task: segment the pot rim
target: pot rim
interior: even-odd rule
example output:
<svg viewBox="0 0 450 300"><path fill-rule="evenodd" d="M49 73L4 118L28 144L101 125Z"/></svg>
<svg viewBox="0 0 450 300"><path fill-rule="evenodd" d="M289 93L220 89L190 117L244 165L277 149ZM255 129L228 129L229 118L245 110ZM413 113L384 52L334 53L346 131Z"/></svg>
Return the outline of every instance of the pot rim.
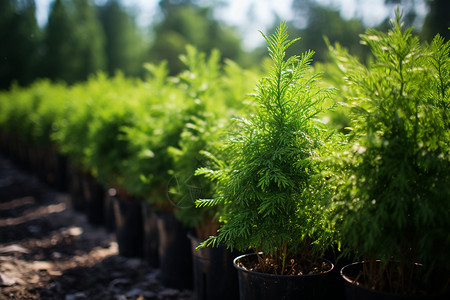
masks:
<svg viewBox="0 0 450 300"><path fill-rule="evenodd" d="M353 280L348 277L343 273L345 268L357 265L361 265L367 263L366 261L357 261L343 266L340 270L340 273L341 277L349 283L364 287L358 282ZM419 267L423 267L423 265L419 263L415 263L413 264ZM381 260L376 260L377 263L381 262ZM391 261L394 262L398 262L396 261Z"/></svg>
<svg viewBox="0 0 450 300"><path fill-rule="evenodd" d="M380 290L375 290L371 289L360 283L351 279L344 274L344 269L350 267L367 263L366 261L358 261L346 265L342 267L340 271L340 275L345 281L345 283L349 284L363 290L368 291L369 291L374 294L381 296L393 296L401 298L404 297L408 299L425 299L424 297L420 295L416 295L400 294L388 292ZM431 295L426 296L428 297L439 297L442 295L438 294L433 294ZM417 263L414 264L418 266L421 267L424 265ZM381 260L376 260L376 262L381 262ZM441 298L436 298L439 299Z"/></svg>
<svg viewBox="0 0 450 300"><path fill-rule="evenodd" d="M328 274L334 270L335 265L330 261L329 260L322 257L320 259L324 261L328 264L330 265L330 267L327 271L320 273L311 274L297 275L289 275L275 274L259 272L248 270L238 265L237 262L238 260L248 256L256 255L256 253L247 253L249 254L244 254L237 257L233 260L233 265L238 271L242 271L251 274L256 274L259 276L271 278L285 278L306 277L311 277L324 275Z"/></svg>

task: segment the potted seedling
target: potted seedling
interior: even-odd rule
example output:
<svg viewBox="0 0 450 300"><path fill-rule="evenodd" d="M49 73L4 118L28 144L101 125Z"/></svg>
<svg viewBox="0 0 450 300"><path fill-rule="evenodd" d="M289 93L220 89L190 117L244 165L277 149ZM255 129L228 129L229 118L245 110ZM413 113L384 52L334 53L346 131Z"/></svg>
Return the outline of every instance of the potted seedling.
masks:
<svg viewBox="0 0 450 300"><path fill-rule="evenodd" d="M334 51L335 56L344 68L351 95L356 95L348 101L352 120L347 151L336 154L336 172L343 173L338 178L333 215L336 228L340 233L344 252L355 256L358 263L344 267L341 272L347 283L348 299L432 299L441 297L447 299L449 291L450 207L450 130L449 115L450 75L449 44L438 35L430 45L421 44L410 28L404 29L401 22L401 14L398 10L390 31L386 33L370 29L362 37L362 42L370 47L374 57L366 67L343 51Z"/></svg>
<svg viewBox="0 0 450 300"><path fill-rule="evenodd" d="M281 23L274 35L268 37L264 35L272 61L270 73L259 81L254 96L254 113L237 121L222 152L226 162L217 170L200 170L201 173L217 181L217 196L211 200L205 199L197 201L198 206L218 204L222 206L221 219L222 223L217 235L210 237L199 247L225 245L230 249L253 253L237 257L233 262L238 271L241 299L292 299L296 297L307 299L324 299L328 288L325 278L333 268L333 263L316 256L321 254L332 243L332 231L325 226L323 205L331 195L331 191L321 174L324 167L321 163L320 154L331 140L331 134L317 118L327 106L326 101L333 91L318 87L319 75L311 74L310 64L313 52L309 51L299 56L285 57L285 50L297 40L288 40L286 23Z"/></svg>
<svg viewBox="0 0 450 300"><path fill-rule="evenodd" d="M244 77L226 73L220 62L220 54L216 49L207 57L205 53L197 51L193 46L187 46L186 54L181 56L181 59L188 68L176 77L177 87L185 92L187 96L184 102L189 103L182 113L183 125L177 144L168 148L172 163L172 168L169 172L171 176L169 187L170 197L176 207L175 216L192 231L197 238L203 240L216 233L218 223L214 216L218 209L209 207L195 208L195 199L210 197L214 184L210 181L201 176L195 176L196 169L206 166L209 162L209 157L202 150L208 150L214 152L214 148L221 144L221 133L224 129L231 113L242 106L242 99L245 95L244 88L250 86L240 82L240 86L234 88L235 81L231 81L229 77L233 76L243 80L251 81L250 76ZM234 72L246 73L234 66ZM233 67L232 62L227 62L226 67Z"/></svg>
<svg viewBox="0 0 450 300"><path fill-rule="evenodd" d="M191 242L193 267L194 291L195 298L199 300L216 299L234 299L238 297L237 273L232 264L233 254L224 247L196 249L200 243L212 235L216 235L219 224L218 217L220 213L218 206L212 207L195 207L195 199L211 197L214 191L214 184L205 177L196 175L195 170L200 167L211 166L215 161L205 149L213 152L221 140L219 136L221 122L214 118L204 116L204 119L194 118L188 123L180 141L179 147L171 149L174 160L174 170L170 192L174 194L175 205L179 208L174 216L191 229L188 235Z"/></svg>
<svg viewBox="0 0 450 300"><path fill-rule="evenodd" d="M221 65L219 51L214 51L207 57L205 53L199 52L188 45L186 54L181 57L188 68L177 77L179 88L185 90L191 104L186 110L186 122L177 145L169 148L173 163L173 168L170 172L172 176L169 186L169 192L176 208L175 217L191 230L188 235L191 242L193 267L194 297L198 300L219 299L236 299L238 295L237 273L233 266L232 261L235 255L223 247L196 249L198 245L212 235L217 235L219 207L196 207L195 199L211 197L214 192L215 184L206 177L194 174L196 170L201 167L210 168L216 161L211 154L222 144L224 132L231 114L240 109L244 99L253 86L253 80L252 73L242 69L232 62L228 61Z"/></svg>
<svg viewBox="0 0 450 300"><path fill-rule="evenodd" d="M124 169L133 154L126 136L125 128L133 127L135 123L135 111L140 109L139 103L132 93L135 87L132 81L118 74L109 80L105 80L102 76L98 76L92 89L90 96L95 98L96 111L95 116L90 122L86 133L89 147L85 150L86 156L86 164L92 175L84 180L83 184L88 207L87 214L90 221L100 223L104 223L106 190L114 189L116 193L112 201L115 220L115 229L120 255L131 257L142 257L142 225L140 199L130 192L124 185L125 178Z"/></svg>
<svg viewBox="0 0 450 300"><path fill-rule="evenodd" d="M43 170L35 170L43 180L61 190L66 189L67 177L66 179L67 169L67 159L59 153L58 145L52 139L52 134L58 130L57 122L58 123L63 111L68 88L62 84L52 84L47 81L38 81L32 86L37 88L33 93L36 99L40 98L39 105L29 118L34 122L33 134L35 142L35 147L29 147L36 149L37 154L36 159L39 161L35 167Z"/></svg>
<svg viewBox="0 0 450 300"><path fill-rule="evenodd" d="M71 199L72 207L81 212L86 212L86 201L83 195L82 181L86 174L91 174L87 166L87 149L89 148L88 129L91 122L94 118L96 109L95 104L87 100L87 95L94 84L94 80L91 79L88 83L82 84L78 84L69 88L65 96L66 98L64 108L55 125L57 129L52 135L52 139L58 146L59 151L68 158L68 189Z"/></svg>
<svg viewBox="0 0 450 300"><path fill-rule="evenodd" d="M208 111L212 104L209 100L213 98L209 95L214 92L220 92L217 83L220 72L220 56L218 51L213 51L209 57L191 46L186 46L186 53L180 57L186 67L184 71L168 81L174 91L180 92L172 105L177 104L165 113L172 115L166 118L164 136L160 142L161 148L155 153L159 160L166 161L163 165L165 181L161 187L162 204L157 215L157 224L160 237L160 259L163 281L175 287L192 287L192 253L188 236L188 231L194 228L206 228L211 215L204 210L195 211L194 194L199 193L202 188L207 189L205 183L201 188L193 173L198 166L200 157L199 150L203 148L208 139L212 139L210 130L214 125L209 126L206 122L214 120L213 113ZM214 105L221 106L220 94L216 94Z"/></svg>
<svg viewBox="0 0 450 300"><path fill-rule="evenodd" d="M187 229L174 215L178 208L169 190L173 175L168 172L173 169L173 163L169 150L178 144L187 118L186 109L188 100L185 92L178 88L176 83L177 77L169 78L165 62L160 65L146 65L151 77L147 79L148 83L147 92L151 95L142 101L139 111L135 111L135 125L124 129L125 137L133 154L124 168L124 185L136 194L141 196L145 201L142 205L143 209L145 230L144 241L146 256L151 264L159 266L161 273L161 282L168 287L183 289L192 287L192 269L190 245L187 236Z"/></svg>

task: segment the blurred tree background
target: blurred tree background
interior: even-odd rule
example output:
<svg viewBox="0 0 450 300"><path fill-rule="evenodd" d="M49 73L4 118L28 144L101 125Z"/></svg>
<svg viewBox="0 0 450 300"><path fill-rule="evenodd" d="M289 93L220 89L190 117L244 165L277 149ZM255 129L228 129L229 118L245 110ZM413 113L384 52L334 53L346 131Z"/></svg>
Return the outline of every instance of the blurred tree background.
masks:
<svg viewBox="0 0 450 300"><path fill-rule="evenodd" d="M170 72L173 74L177 74L184 68L184 64L178 59L179 55L184 53L186 45L190 44L193 45L200 51L208 53L215 48L220 50L223 57L227 58L240 62L242 51L241 38L238 33L234 28L227 26L214 18L213 11L214 7L195 5L196 1L188 0L161 0L160 5L163 16L163 20L155 25L154 34L155 32L154 42L149 51L149 60L155 62L163 60L167 60Z"/></svg>
<svg viewBox="0 0 450 300"><path fill-rule="evenodd" d="M2 0L0 4L0 89L8 88L14 79L23 86L29 84L38 76L39 70L38 66L42 55L41 51L42 35L41 31L38 26L35 15L36 6L33 0L24 0L20 1Z"/></svg>
<svg viewBox="0 0 450 300"><path fill-rule="evenodd" d="M118 0L109 0L102 6L98 7L98 17L105 35L106 41L105 46L106 68L108 74L112 76L115 72L120 71L130 76L138 76L142 75L142 66L145 61L144 57L146 49L146 44L143 31L139 29L135 21L135 16L127 12Z"/></svg>
<svg viewBox="0 0 450 300"><path fill-rule="evenodd" d="M310 49L315 51L314 61L327 61L328 50L324 39L325 35L333 45L337 41L344 47L350 50L349 52L362 58L367 55L366 49L360 45L360 41L359 34L364 33L365 29L362 20L356 19L347 20L342 18L339 11L335 9L322 6L313 1L307 0L293 0L293 11L297 17L288 24L291 31L291 36L300 36L301 38L298 48L291 47L291 51L295 50L296 54L301 53ZM302 27L298 20L304 20L305 24Z"/></svg>
<svg viewBox="0 0 450 300"><path fill-rule="evenodd" d="M223 5L226 1L178 0L159 0L159 15L152 21L149 29L138 26L136 12L124 6L121 0L108 0L95 2L91 0L52 0L47 21L41 28L36 21L36 5L34 0L0 0L0 89L7 89L15 82L20 85L28 85L38 78L49 78L54 81L64 81L70 84L86 80L90 74L101 71L111 75L119 71L130 77L144 77L143 63L167 61L171 74L175 74L181 71L183 67L178 56L185 52L185 48L189 43L207 54L216 47L221 52L223 59L230 58L244 67L256 66L267 52L263 48L243 49L243 38L239 33L238 29L217 18L216 9L219 5ZM331 43L338 42L364 61L368 53L359 43L359 34L363 33L367 26L361 18L345 19L337 8L321 5L324 1L310 0L292 0L292 10L294 17L287 20L292 36L301 36L303 40L291 49L297 54L310 48L316 52L315 61L326 61L328 53L323 36L327 37ZM393 11L395 4L404 7L407 25L414 25L423 39L429 41L437 32L449 39L450 18L447 17L450 10L450 0L385 0L384 5ZM428 13L418 27L415 6L423 2L427 3ZM388 23L388 18L376 26L380 29L385 29ZM363 5L362 0L354 2L357 7ZM278 24L281 18L274 21L273 28Z"/></svg>
<svg viewBox="0 0 450 300"><path fill-rule="evenodd" d="M422 36L425 40L430 41L432 40L434 36L438 33L449 41L450 37L450 1L446 0L428 0L427 2L429 6L429 12L426 17L422 30Z"/></svg>
<svg viewBox="0 0 450 300"><path fill-rule="evenodd" d="M89 0L74 0L70 1L60 0L55 0L51 8L47 25L45 29L44 40L42 44L43 50L42 68L43 76L56 80L63 80L70 83L86 80L88 75L100 70L104 70L106 65L105 46L105 34L102 28L95 8L90 4Z"/></svg>

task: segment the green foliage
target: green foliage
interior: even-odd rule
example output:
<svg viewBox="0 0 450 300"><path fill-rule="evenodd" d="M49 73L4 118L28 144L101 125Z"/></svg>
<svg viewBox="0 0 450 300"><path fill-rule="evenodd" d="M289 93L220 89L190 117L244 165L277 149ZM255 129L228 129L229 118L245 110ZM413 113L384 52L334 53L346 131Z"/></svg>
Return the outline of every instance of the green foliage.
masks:
<svg viewBox="0 0 450 300"><path fill-rule="evenodd" d="M117 76L106 82L107 86L97 91L103 94L96 96L96 111L95 116L89 124L87 135L89 146L87 156L87 166L104 186L109 187L122 188L123 180L122 170L124 165L132 154L129 149L124 128L134 125L134 110L139 109L137 104L130 94L133 83L129 80L125 79L121 76ZM116 96L120 94L120 99Z"/></svg>
<svg viewBox="0 0 450 300"><path fill-rule="evenodd" d="M19 139L25 142L32 142L32 131L33 125L32 121L29 117L36 108L38 107L39 103L33 99L33 94L22 90L19 86L14 85L9 93L6 92L2 93L0 104L1 111L0 112L0 124L2 128L6 133Z"/></svg>
<svg viewBox="0 0 450 300"><path fill-rule="evenodd" d="M374 56L367 67L344 51L335 50L337 62L345 72L348 83L349 109L352 121L348 147L345 152L337 153L336 170L343 177L337 183L337 193L335 197L335 220L345 250L367 260L381 259L386 263L396 261L401 263L405 282L398 289L403 292L411 291L413 282L407 280L411 266L415 263L423 263L427 270L441 268L450 269L448 257L450 221L448 217L450 210L450 136L448 116L450 63L449 58L450 42L445 42L438 34L431 45L421 44L410 28L404 29L401 22L401 14L397 10L396 19L388 33L381 32L371 29L361 36L362 42L369 46ZM387 283L375 273L371 283L375 288Z"/></svg>
<svg viewBox="0 0 450 300"><path fill-rule="evenodd" d="M255 112L247 117L238 120L222 155L226 159L219 170L200 169L199 173L217 181L217 199L198 201L198 205L218 204L223 205L222 224L217 236L208 239L203 246L225 243L228 247L242 251L253 250L257 252L262 251L277 262L279 268L276 272L284 273L284 260L296 257L299 252L303 255L309 255L313 243L319 252L326 248L329 236L322 219L322 205L330 196L330 191L321 175L320 151L331 135L324 126L316 119L317 115L326 109L324 100L331 95L331 90L321 88L318 84L319 74L309 76L310 64L313 52L309 51L299 56L285 57L285 50L297 40L289 41L285 23L281 23L275 34L269 37L264 36L268 44L268 49L273 62L270 74L259 81L254 98L256 105Z"/></svg>
<svg viewBox="0 0 450 300"><path fill-rule="evenodd" d="M186 124L179 141L177 147L171 147L168 149L173 161L173 170L170 172L172 176L169 182L169 191L171 198L176 206L175 216L188 227L197 229L197 237L206 239L209 235L201 236L203 231L213 222L217 222L217 209L211 207L201 208L196 207L195 203L196 199L213 197L214 185L204 177L194 175L196 170L201 167L206 167L209 163L206 157L201 154L206 149L213 151L215 145L220 141L219 134L221 127L216 117L211 114L200 117L193 116L190 121Z"/></svg>
<svg viewBox="0 0 450 300"><path fill-rule="evenodd" d="M185 55L180 56L187 68L173 80L186 96L187 107L182 111L183 121L181 131L176 144L168 148L172 161L170 173L169 191L171 199L177 207L174 215L188 227L196 228L197 236L202 239L216 233L217 213L217 208L195 208L195 201L199 198L212 197L214 186L211 181L202 176L195 176L196 169L210 165L210 160L201 153L205 150L213 152L222 141L220 133L224 130L226 120L236 111L242 108L246 92L251 91L252 85L251 77L230 60L223 68L220 62L220 53L216 50L212 51L209 57L192 46L187 46Z"/></svg>
<svg viewBox="0 0 450 300"><path fill-rule="evenodd" d="M48 147L52 142L50 136L56 129L56 122L64 107L63 106L65 87L61 85L53 85L48 81L43 80L34 82L28 89L23 89L14 84L10 92L1 94L0 100L0 127L7 133L12 136L16 136L24 142L28 143L32 146ZM52 102L46 99L54 99Z"/></svg>
<svg viewBox="0 0 450 300"><path fill-rule="evenodd" d="M100 94L101 87L105 87L106 83L106 79L103 75L103 85L98 77L98 81L92 78L84 84L79 84L67 89L66 100L64 103L64 108L57 121L56 120L57 131L53 133L52 138L59 146L61 153L68 156L75 165L87 171L87 152L90 146L88 137L89 125L95 117L97 111L95 97ZM94 93L97 85L100 88Z"/></svg>
<svg viewBox="0 0 450 300"><path fill-rule="evenodd" d="M35 144L45 149L50 147L54 142L51 137L58 129L57 127L57 123L64 109L66 98L67 87L62 84L53 84L48 80L42 80L34 83L27 92L28 94L32 95L32 100L38 104L28 115L28 117L32 123L32 127L30 128L30 132L32 135L32 139Z"/></svg>
<svg viewBox="0 0 450 300"><path fill-rule="evenodd" d="M172 162L168 151L168 147L177 145L186 116L182 114L187 104L184 93L176 88L166 75L167 71L165 64L159 66L147 65L148 69L152 70L153 74L144 85L145 97L139 101L139 108L134 111L133 126L124 127L125 137L133 154L123 171L125 176L125 186L129 191L145 198L160 209L171 212L173 208L168 198L167 186L170 179L169 171L172 167Z"/></svg>
<svg viewBox="0 0 450 300"><path fill-rule="evenodd" d="M207 59L205 52L200 52L192 46L187 46L185 55L179 57L187 68L173 80L179 88L185 92L187 105L182 113L183 119L180 129L179 135L175 144L169 146L167 150L172 162L169 172L171 176L168 185L168 190L171 199L176 207L175 215L187 226L191 228L206 222L208 211L196 210L194 201L204 194L210 193L210 184L195 177L194 172L202 163L200 152L216 139L212 130L216 130L217 115L212 111L220 111L221 103L220 91L221 67L219 63L220 53L215 49ZM214 96L216 101L211 101Z"/></svg>

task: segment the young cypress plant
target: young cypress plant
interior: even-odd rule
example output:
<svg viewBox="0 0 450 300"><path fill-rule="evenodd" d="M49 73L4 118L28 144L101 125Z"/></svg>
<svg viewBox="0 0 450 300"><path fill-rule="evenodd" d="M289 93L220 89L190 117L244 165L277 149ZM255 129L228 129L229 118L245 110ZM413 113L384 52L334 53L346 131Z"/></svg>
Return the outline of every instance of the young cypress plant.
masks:
<svg viewBox="0 0 450 300"><path fill-rule="evenodd" d="M302 270L300 266L306 257L311 256L313 248L322 252L330 241L331 232L326 229L323 221L323 202L330 198L331 192L321 174L320 152L331 135L317 118L326 107L326 100L331 94L333 90L318 87L319 75L310 75L310 65L314 51L309 51L299 56L284 57L286 49L299 39L289 40L286 25L283 21L271 37L263 36L267 41L272 63L270 74L260 80L257 86L251 115L237 120L230 137L220 154L224 161L216 161L217 170L200 169L196 172L217 181L217 197L211 200L197 200L197 206L220 204L222 213L221 218L222 224L217 236L210 237L201 246L216 246L222 243L231 249L246 252L251 250L257 253L259 263L253 270L268 273L290 275L300 275L311 270Z"/></svg>
<svg viewBox="0 0 450 300"><path fill-rule="evenodd" d="M347 151L337 155L336 172L343 174L337 186L334 215L337 229L340 233L345 252L356 254L356 258L368 262L368 266L359 277L359 281L372 289L404 294L439 293L448 281L450 262L448 258L450 222L448 215L450 211L450 125L448 115L450 88L450 44L437 35L431 45L423 45L412 33L412 28L404 29L401 22L401 14L398 10L391 30L387 33L370 29L361 39L372 51L374 58L366 67L343 51L334 50L348 80L349 95L353 95L350 106L352 121L349 146ZM444 270L444 286L436 287L443 282L423 280L435 270ZM423 264L423 268L418 268L417 263Z"/></svg>

